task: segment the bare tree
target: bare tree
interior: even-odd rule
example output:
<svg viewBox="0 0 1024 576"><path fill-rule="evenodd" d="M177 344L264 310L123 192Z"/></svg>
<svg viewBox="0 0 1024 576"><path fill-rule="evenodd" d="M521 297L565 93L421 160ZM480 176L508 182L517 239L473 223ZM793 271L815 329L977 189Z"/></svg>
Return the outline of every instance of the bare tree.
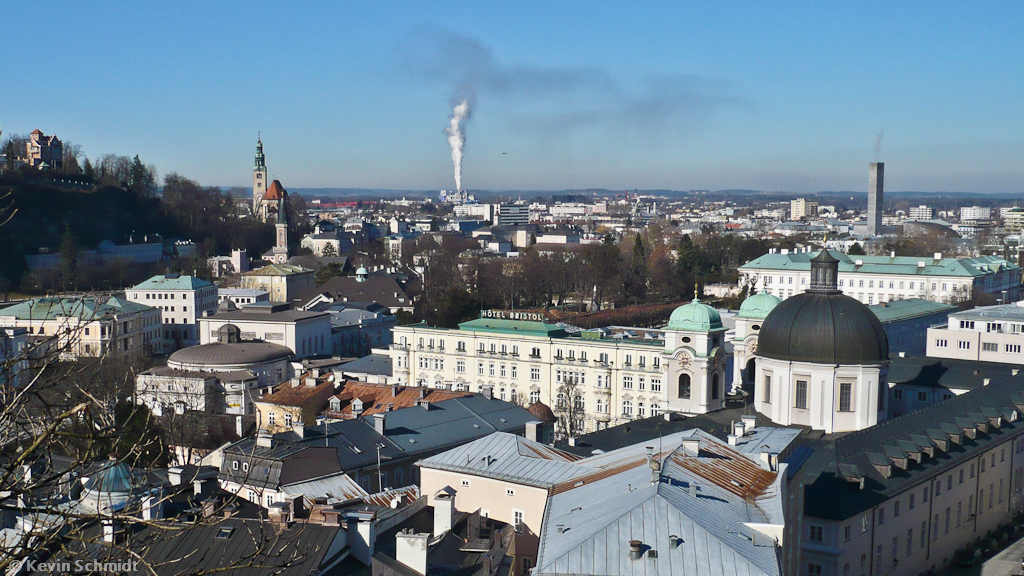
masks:
<svg viewBox="0 0 1024 576"><path fill-rule="evenodd" d="M555 406L553 411L558 420L556 434L562 440L572 437L577 437L583 434L585 427L585 419L584 392L577 377L573 376L564 376L562 382L557 389L557 394L555 400Z"/></svg>

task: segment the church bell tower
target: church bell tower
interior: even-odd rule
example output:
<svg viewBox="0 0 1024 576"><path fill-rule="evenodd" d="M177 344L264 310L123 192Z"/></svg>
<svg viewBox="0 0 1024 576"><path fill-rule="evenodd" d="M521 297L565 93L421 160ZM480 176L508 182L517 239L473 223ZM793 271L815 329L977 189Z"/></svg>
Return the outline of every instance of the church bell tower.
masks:
<svg viewBox="0 0 1024 576"><path fill-rule="evenodd" d="M253 214L259 214L262 201L268 186L267 171L261 136L258 136L257 148L255 158L255 165L253 173Z"/></svg>

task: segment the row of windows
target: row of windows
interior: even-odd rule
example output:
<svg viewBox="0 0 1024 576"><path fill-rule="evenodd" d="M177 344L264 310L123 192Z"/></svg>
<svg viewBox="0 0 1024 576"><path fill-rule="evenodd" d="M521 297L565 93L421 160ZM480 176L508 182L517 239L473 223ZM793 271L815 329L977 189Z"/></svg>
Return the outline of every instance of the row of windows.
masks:
<svg viewBox="0 0 1024 576"><path fill-rule="evenodd" d="M922 281L920 282L912 281L908 283L903 281L883 280L877 280L877 288L902 289L907 289L911 290L920 289L927 289L928 284ZM876 287L876 280L868 279L846 279L840 278L838 281L838 287L854 287L856 281L856 287L864 288L867 281L867 287L872 288ZM941 291L948 291L951 284L944 282L940 283L936 282L931 282L931 290L937 290L941 284ZM790 276L781 276L777 278L779 284L786 284L790 285L794 284L794 277ZM773 284L774 280L772 276L766 276L766 284ZM800 285L807 285L807 277L800 277ZM957 289L958 284L952 284L952 289Z"/></svg>
<svg viewBox="0 0 1024 576"><path fill-rule="evenodd" d="M852 397L853 383L849 382L840 382L839 387L838 412L852 412ZM808 380L796 380L795 387L794 408L801 409L808 409ZM772 403L772 391L771 387L772 379L772 375L764 375L764 385L762 395L762 402L767 403Z"/></svg>
<svg viewBox="0 0 1024 576"><path fill-rule="evenodd" d="M478 353L508 354L519 356L519 345L496 344L492 342L489 346L481 341L478 345ZM431 338L418 338L418 349L426 348L430 350L437 349L441 352L445 350L444 340ZM576 351L572 349L567 350L555 349L555 359L563 359L576 360ZM532 347L530 355L533 359L541 357L541 351L539 347ZM597 361L603 363L609 363L609 353L599 353ZM464 341L457 341L456 346L456 352L466 352L466 346ZM645 367L647 363L647 357L640 354L637 358L639 367ZM629 366L633 365L633 354L626 354L624 365ZM660 357L652 357L652 365L654 369L660 369ZM579 351L579 360L583 362L588 361L587 351ZM404 347L407 343L406 336L401 336L398 343Z"/></svg>

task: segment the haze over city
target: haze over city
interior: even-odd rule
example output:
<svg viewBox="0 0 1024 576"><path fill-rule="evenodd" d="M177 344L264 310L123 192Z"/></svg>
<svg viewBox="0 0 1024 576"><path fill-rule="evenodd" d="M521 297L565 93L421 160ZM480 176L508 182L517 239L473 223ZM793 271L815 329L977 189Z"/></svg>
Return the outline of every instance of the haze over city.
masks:
<svg viewBox="0 0 1024 576"><path fill-rule="evenodd" d="M457 98L467 97L473 114L465 125L464 187L477 190L646 189L864 190L866 164L877 159L887 163L886 187L892 191L1020 192L1024 73L1020 63L1024 7L1018 3L859 3L841 6L813 3L715 5L688 2L567 4L535 3L336 3L206 2L122 3L44 3L29 10L5 10L4 33L11 45L29 47L25 57L6 58L0 88L0 122L5 133L26 133L40 126L82 146L89 154L133 152L166 172L180 172L206 185L247 185L254 143L261 132L274 176L296 188L335 187L426 190L453 189L451 156L444 133Z"/></svg>

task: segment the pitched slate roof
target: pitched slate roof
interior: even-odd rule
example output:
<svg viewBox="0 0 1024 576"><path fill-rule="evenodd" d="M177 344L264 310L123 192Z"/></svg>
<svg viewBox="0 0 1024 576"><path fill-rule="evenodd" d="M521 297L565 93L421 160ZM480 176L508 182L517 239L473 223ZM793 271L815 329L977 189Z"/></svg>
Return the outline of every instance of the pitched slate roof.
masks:
<svg viewBox="0 0 1024 576"><path fill-rule="evenodd" d="M808 443L814 452L799 471L807 485L805 492L805 514L824 518L843 519L850 518L912 487L929 481L969 460L993 445L1024 434L1024 419L1019 418L1024 408L1024 374L993 378L990 384L866 429L836 438ZM864 488L860 489L859 478L864 478Z"/></svg>
<svg viewBox="0 0 1024 576"><path fill-rule="evenodd" d="M1019 365L1001 363L927 357L896 357L891 360L887 380L890 385L901 384L910 386L939 387L954 390L970 390L984 386L984 380L1009 376L1015 370L1020 369Z"/></svg>
<svg viewBox="0 0 1024 576"><path fill-rule="evenodd" d="M364 374L392 376L392 359L390 355L384 354L371 354L347 363L337 368L337 372L353 374Z"/></svg>
<svg viewBox="0 0 1024 576"><path fill-rule="evenodd" d="M415 407L386 413L386 437L410 453L419 453L453 446L500 431L507 432L524 431L526 422L535 421L535 416L523 408L497 399L488 399L479 394L472 395L429 404L429 408Z"/></svg>
<svg viewBox="0 0 1024 576"><path fill-rule="evenodd" d="M337 302L376 302L389 308L403 308L412 306L411 301L402 287L392 277L385 275L371 275L361 282L354 276L334 277L319 286L302 291L296 296L295 301L300 303L300 307L304 307L322 293Z"/></svg>

